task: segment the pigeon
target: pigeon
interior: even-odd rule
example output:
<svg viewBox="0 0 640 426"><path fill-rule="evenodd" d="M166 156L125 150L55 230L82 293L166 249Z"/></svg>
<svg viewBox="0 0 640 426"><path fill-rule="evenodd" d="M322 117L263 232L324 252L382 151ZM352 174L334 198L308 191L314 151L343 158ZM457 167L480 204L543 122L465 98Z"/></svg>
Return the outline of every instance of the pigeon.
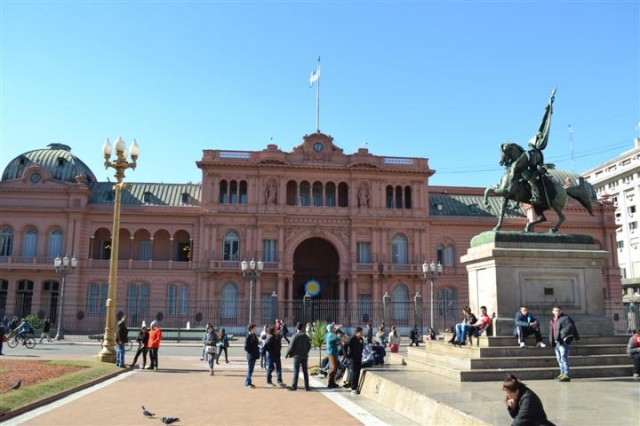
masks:
<svg viewBox="0 0 640 426"><path fill-rule="evenodd" d="M155 413L152 413L147 410L144 406L142 406L143 412L142 410L142 414L148 418L153 418L155 415Z"/></svg>
<svg viewBox="0 0 640 426"><path fill-rule="evenodd" d="M164 424L172 424L172 423L180 421L180 419L176 417L162 417L162 419L161 419Z"/></svg>
<svg viewBox="0 0 640 426"><path fill-rule="evenodd" d="M12 391L13 390L16 390L20 388L21 384L21 380L18 381L18 382L11 386Z"/></svg>

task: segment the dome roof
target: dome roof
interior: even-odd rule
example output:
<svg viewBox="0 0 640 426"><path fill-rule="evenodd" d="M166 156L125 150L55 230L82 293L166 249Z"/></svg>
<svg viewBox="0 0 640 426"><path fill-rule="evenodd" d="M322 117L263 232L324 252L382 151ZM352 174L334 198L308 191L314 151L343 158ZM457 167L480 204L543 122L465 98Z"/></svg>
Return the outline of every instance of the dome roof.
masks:
<svg viewBox="0 0 640 426"><path fill-rule="evenodd" d="M71 148L66 145L58 143L47 144L47 149L40 149L27 152L22 154L10 161L4 170L2 176L3 181L22 178L25 169L32 166L39 166L49 170L53 179L68 182L77 183L76 176L84 176L87 183L91 183L96 182L96 177L85 163L71 153Z"/></svg>

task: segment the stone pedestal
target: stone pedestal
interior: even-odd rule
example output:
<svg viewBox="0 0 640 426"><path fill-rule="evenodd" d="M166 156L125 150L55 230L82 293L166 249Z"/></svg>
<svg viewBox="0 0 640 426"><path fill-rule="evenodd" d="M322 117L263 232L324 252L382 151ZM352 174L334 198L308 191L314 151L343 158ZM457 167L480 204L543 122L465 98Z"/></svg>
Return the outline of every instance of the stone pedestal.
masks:
<svg viewBox="0 0 640 426"><path fill-rule="evenodd" d="M485 304L490 314L497 314L493 334L497 336L513 335L515 313L522 304L528 306L531 313L540 320L543 336L548 337L548 323L553 305L560 305L563 311L574 319L580 333L584 335L613 335L613 322L604 316L602 269L609 254L593 241L592 237L583 235L539 234L532 233L487 231L474 237L467 253L461 260L467 266L470 304L474 313L479 312L479 307Z"/></svg>

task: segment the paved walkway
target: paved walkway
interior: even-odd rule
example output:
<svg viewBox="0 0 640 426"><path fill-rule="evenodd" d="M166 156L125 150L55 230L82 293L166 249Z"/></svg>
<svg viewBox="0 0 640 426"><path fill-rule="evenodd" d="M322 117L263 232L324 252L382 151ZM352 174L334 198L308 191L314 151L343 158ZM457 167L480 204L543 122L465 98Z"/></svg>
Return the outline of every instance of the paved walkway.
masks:
<svg viewBox="0 0 640 426"><path fill-rule="evenodd" d="M333 395L344 391L329 391L324 388L317 388L310 392L304 391L301 377L298 391L292 392L282 388L266 387L265 372L258 368L254 375L255 389L248 389L243 386L247 363L240 358L232 359L230 364L216 365L215 376L209 376L207 365L195 357L160 357L161 370L157 371L132 370L79 397L72 396L55 404L11 420L6 424L43 425L143 425L161 424L160 418L164 416L180 417L182 425L209 425L213 424L240 425L258 424L265 425L284 425L292 422L311 425L358 425L362 423L322 394L328 391ZM148 420L142 414L142 405L156 414L156 420ZM283 377L286 383L290 383L292 374L287 370ZM372 418L370 423L384 424ZM285 366L290 367L291 360L286 360Z"/></svg>

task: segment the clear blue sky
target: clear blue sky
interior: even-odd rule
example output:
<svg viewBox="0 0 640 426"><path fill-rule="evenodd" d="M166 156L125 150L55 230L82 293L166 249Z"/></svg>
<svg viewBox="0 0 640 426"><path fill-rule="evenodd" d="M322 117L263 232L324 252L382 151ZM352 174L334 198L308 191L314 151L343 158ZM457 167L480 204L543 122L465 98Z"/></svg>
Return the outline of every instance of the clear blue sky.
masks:
<svg viewBox="0 0 640 426"><path fill-rule="evenodd" d="M525 144L536 132L552 87L558 88L546 161L580 173L632 147L640 116L640 9L638 0L584 1L178 1L58 1L0 0L0 166L21 153L55 142L66 143L103 181L114 173L103 169L101 149L104 139L121 136L129 143L136 137L141 149L138 169L126 178L136 182L201 182L201 173L195 164L204 149L261 150L272 140L286 152L301 142L301 136L315 131L315 89L309 89L308 78L321 55L320 128L350 155L366 141L370 152L375 155L426 157L437 172L430 182L435 185L486 186L496 183L503 172L498 164L498 145L506 140ZM575 168L572 162L568 125L572 125Z"/></svg>

